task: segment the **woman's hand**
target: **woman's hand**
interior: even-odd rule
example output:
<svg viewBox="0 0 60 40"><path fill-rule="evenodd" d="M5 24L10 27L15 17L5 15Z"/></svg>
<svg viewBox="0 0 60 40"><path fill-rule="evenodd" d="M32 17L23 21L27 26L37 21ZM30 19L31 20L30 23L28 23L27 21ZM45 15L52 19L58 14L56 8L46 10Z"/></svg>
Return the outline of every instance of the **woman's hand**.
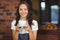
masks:
<svg viewBox="0 0 60 40"><path fill-rule="evenodd" d="M30 32L32 30L30 26L28 25L24 27L24 29Z"/></svg>
<svg viewBox="0 0 60 40"><path fill-rule="evenodd" d="M18 26L16 26L16 31L19 31L20 29L20 27Z"/></svg>

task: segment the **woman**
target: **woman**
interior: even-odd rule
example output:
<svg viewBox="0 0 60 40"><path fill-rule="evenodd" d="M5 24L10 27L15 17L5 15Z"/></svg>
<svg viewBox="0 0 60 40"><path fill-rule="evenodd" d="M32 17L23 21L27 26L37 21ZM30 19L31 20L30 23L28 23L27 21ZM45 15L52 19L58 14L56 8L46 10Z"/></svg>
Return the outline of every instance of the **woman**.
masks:
<svg viewBox="0 0 60 40"><path fill-rule="evenodd" d="M37 35L38 25L37 21L32 19L31 15L32 17L32 15L30 7L28 3L24 1L23 1L19 3L16 15L16 20L13 20L11 24L12 33L13 39L14 40L36 40ZM24 27L23 28L19 27L19 25L22 26L20 25L21 23L21 21L26 21L27 23L28 24ZM20 31L23 29L25 31ZM19 23L20 23L20 24L19 24Z"/></svg>

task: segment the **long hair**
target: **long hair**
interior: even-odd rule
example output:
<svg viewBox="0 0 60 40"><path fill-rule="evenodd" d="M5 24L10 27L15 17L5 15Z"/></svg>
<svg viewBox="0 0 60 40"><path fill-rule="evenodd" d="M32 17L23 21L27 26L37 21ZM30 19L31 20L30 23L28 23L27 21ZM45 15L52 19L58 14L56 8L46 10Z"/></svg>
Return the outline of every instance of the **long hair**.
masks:
<svg viewBox="0 0 60 40"><path fill-rule="evenodd" d="M28 19L28 23L31 27L32 21L32 12L30 7L28 3L24 1L21 1L18 5L16 15L16 22L15 26L17 26L18 22L20 19L19 8L19 7L21 4L25 4L27 6L28 10L27 21Z"/></svg>

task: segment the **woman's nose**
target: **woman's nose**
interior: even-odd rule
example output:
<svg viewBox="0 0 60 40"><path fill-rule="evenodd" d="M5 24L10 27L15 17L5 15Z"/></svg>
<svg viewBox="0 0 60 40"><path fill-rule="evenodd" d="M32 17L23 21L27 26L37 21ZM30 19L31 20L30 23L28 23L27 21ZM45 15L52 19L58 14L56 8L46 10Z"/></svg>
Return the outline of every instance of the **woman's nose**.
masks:
<svg viewBox="0 0 60 40"><path fill-rule="evenodd" d="M22 12L25 12L25 10L22 10Z"/></svg>

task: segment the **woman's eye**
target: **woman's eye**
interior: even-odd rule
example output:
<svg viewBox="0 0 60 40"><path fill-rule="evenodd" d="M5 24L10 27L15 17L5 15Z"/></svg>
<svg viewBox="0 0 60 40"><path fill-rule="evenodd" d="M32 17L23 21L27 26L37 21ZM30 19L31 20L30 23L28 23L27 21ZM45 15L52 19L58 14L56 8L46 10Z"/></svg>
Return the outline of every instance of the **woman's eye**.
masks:
<svg viewBox="0 0 60 40"><path fill-rule="evenodd" d="M26 8L25 10L27 10Z"/></svg>
<svg viewBox="0 0 60 40"><path fill-rule="evenodd" d="M27 9L19 9L20 11L25 10L29 10Z"/></svg>
<svg viewBox="0 0 60 40"><path fill-rule="evenodd" d="M25 9L23 10L27 10L29 9Z"/></svg>
<svg viewBox="0 0 60 40"><path fill-rule="evenodd" d="M20 11L22 10L21 8Z"/></svg>

